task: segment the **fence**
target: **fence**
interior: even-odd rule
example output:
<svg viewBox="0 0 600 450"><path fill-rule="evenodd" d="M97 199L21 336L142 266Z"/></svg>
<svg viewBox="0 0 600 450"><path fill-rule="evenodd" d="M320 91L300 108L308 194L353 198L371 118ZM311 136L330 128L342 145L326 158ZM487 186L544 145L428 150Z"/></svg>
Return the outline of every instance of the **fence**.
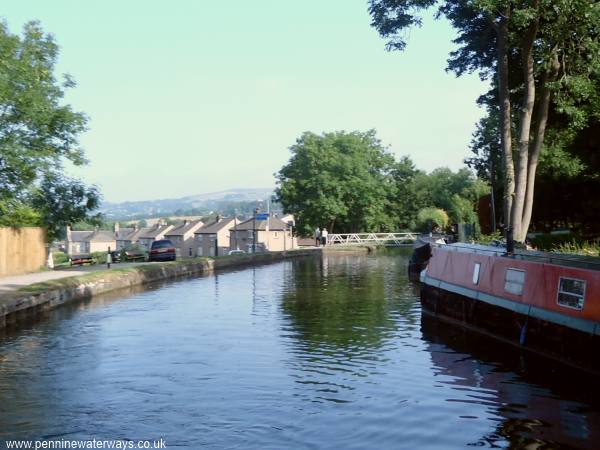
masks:
<svg viewBox="0 0 600 450"><path fill-rule="evenodd" d="M0 277L25 273L39 270L45 263L46 257L45 230L42 228L31 227L17 228L8 228L0 227Z"/></svg>

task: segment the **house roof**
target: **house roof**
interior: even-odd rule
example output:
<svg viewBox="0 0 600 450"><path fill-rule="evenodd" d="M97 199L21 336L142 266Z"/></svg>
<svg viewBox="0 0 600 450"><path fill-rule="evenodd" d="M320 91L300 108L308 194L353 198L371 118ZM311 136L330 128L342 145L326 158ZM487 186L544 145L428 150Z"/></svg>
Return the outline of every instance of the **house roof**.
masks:
<svg viewBox="0 0 600 450"><path fill-rule="evenodd" d="M173 227L173 225L159 225L154 227L146 229L147 231L143 233L138 236L138 239L152 239L171 230Z"/></svg>
<svg viewBox="0 0 600 450"><path fill-rule="evenodd" d="M233 224L235 217L226 217L216 221L216 220L210 223L205 225L201 228L194 233L196 234L215 234L225 228L229 227Z"/></svg>
<svg viewBox="0 0 600 450"><path fill-rule="evenodd" d="M124 240L129 235L136 231L135 228L119 228L115 233L116 239L120 240Z"/></svg>
<svg viewBox="0 0 600 450"><path fill-rule="evenodd" d="M144 227L146 228L135 229L130 233L127 235L121 235L118 239L118 240L125 241L129 241L133 242L137 241L140 237L142 235L150 231L152 229L150 228Z"/></svg>
<svg viewBox="0 0 600 450"><path fill-rule="evenodd" d="M115 234L113 231L101 230L95 230L89 237L85 239L86 241L95 242L108 242L115 241L116 239Z"/></svg>
<svg viewBox="0 0 600 450"><path fill-rule="evenodd" d="M70 231L68 240L72 242L108 242L115 241L116 237L114 231L102 230L97 230L91 231Z"/></svg>
<svg viewBox="0 0 600 450"><path fill-rule="evenodd" d="M73 242L81 242L89 240L87 238L95 232L93 231L70 231L68 235L68 239L66 240Z"/></svg>
<svg viewBox="0 0 600 450"><path fill-rule="evenodd" d="M237 230L241 231L248 230L253 230L266 231L267 223L268 222L270 232L271 231L277 231L284 230L288 229L288 224L284 222L277 218L272 217L267 220L258 221L254 221L253 218L247 220L237 225Z"/></svg>
<svg viewBox="0 0 600 450"><path fill-rule="evenodd" d="M191 221L187 223L184 223L172 229L172 230L165 234L165 236L183 236L189 232L203 225L203 222L200 220L194 220L196 221Z"/></svg>

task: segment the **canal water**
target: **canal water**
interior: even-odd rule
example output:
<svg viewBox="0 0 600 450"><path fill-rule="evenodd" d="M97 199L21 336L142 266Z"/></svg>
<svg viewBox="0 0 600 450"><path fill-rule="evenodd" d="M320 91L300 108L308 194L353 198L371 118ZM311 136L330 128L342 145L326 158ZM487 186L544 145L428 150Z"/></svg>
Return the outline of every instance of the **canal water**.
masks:
<svg viewBox="0 0 600 450"><path fill-rule="evenodd" d="M103 297L61 308L22 329L0 333L0 440L19 439L73 440L84 439L166 440L167 448L248 449L370 449L553 448L600 448L600 405L592 381L579 372L570 371L422 316L416 287L406 277L408 254L400 252L381 252L374 255L345 254L310 257L167 283Z"/></svg>

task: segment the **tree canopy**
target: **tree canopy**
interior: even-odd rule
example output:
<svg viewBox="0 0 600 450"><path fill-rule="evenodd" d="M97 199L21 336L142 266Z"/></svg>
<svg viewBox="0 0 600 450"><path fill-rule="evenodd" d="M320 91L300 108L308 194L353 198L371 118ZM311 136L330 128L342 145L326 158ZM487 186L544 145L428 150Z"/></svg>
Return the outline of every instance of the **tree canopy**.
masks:
<svg viewBox="0 0 600 450"><path fill-rule="evenodd" d="M310 233L310 228L316 226L348 232L389 228L393 226L388 215L390 174L394 166L394 159L382 146L372 130L367 132L337 132L318 135L308 132L304 133L290 149L292 153L291 161L276 174L279 185L276 191L276 198L282 205L286 211L296 214L299 228L305 233Z"/></svg>
<svg viewBox="0 0 600 450"><path fill-rule="evenodd" d="M409 157L403 157L398 160L384 148L376 136L375 130L364 132L336 132L319 135L308 132L303 134L290 149L292 153L290 160L276 175L278 182L276 197L286 212L295 214L299 234L310 235L315 227L325 227L333 233L396 231L406 229L414 230L417 224L419 211L424 208L440 208L446 211L453 223L465 221L472 223L476 217L474 208L480 196L488 192L487 185L479 180L467 169L462 169L455 173L446 168L437 169L429 175L416 169Z"/></svg>
<svg viewBox="0 0 600 450"><path fill-rule="evenodd" d="M588 0L531 0L527 1L505 0L442 1L428 0L370 0L369 10L373 19L372 24L382 36L389 39L387 48L401 50L407 45L404 32L408 27L421 25L420 11L437 5L439 15L446 16L458 32L458 49L450 54L448 68L458 74L476 71L484 78L492 80L495 90L489 96L489 104L496 112L497 129L502 165L505 223L512 228L516 239L523 241L530 223L534 194L534 180L545 140L550 108L553 103L557 111L566 116L572 129L582 129L598 112L598 90L594 88L600 72L600 46L598 26L600 22L600 2Z"/></svg>
<svg viewBox="0 0 600 450"><path fill-rule="evenodd" d="M86 164L86 158L77 138L86 128L87 118L83 113L74 111L71 106L63 103L65 90L74 87L74 81L66 75L61 82L55 78L55 67L58 55L58 47L52 35L44 33L38 22L30 22L24 26L22 36L12 34L5 23L0 23L0 225L20 226L25 225L43 225L48 227L49 237L54 237L57 224L80 220L98 204L99 194L95 187L87 188L79 181L69 179L62 174L65 160L77 165ZM55 205L56 209L50 211L50 205Z"/></svg>

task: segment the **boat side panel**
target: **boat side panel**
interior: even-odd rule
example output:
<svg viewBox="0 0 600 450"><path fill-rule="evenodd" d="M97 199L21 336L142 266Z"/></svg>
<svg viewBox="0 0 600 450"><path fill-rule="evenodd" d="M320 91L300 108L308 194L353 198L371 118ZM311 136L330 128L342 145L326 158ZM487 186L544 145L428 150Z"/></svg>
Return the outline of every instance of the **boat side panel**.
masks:
<svg viewBox="0 0 600 450"><path fill-rule="evenodd" d="M538 318L525 315L520 312L474 299L461 294L425 284L421 291L421 302L425 311L441 319L467 327L502 340L513 345L559 360L570 365L600 374L600 354L594 351L600 344L600 336L587 333Z"/></svg>
<svg viewBox="0 0 600 450"><path fill-rule="evenodd" d="M436 279L475 290L481 293L490 295L552 311L572 317L600 322L600 272L572 267L566 267L469 252L458 252L441 248L433 248L433 256L429 262L428 269L428 275ZM577 279L586 280L586 296L583 310L578 310L558 305L557 300L558 283L560 276ZM525 284L521 295L513 294L505 291L505 275L508 268L525 271ZM480 272L478 284L474 284L472 279L475 263L480 263Z"/></svg>

